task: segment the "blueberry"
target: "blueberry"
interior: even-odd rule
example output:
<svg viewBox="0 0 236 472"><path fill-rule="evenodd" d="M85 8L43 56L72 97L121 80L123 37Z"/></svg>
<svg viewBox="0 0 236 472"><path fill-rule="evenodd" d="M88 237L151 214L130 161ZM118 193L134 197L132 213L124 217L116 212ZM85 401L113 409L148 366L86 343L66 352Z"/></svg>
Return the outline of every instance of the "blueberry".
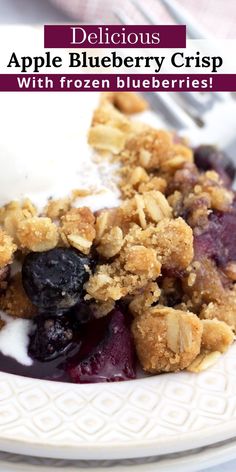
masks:
<svg viewBox="0 0 236 472"><path fill-rule="evenodd" d="M94 319L94 314L92 309L88 302L83 302L74 306L70 311L70 312L78 326L80 327L90 322L90 321Z"/></svg>
<svg viewBox="0 0 236 472"><path fill-rule="evenodd" d="M72 360L68 366L68 373L71 379L75 383L113 382L136 378L135 367L135 358L133 341L129 326L126 318L120 310L115 310L107 316L89 323L87 333L82 341L81 348L78 355Z"/></svg>
<svg viewBox="0 0 236 472"><path fill-rule="evenodd" d="M195 149L194 154L194 159L197 166L200 170L206 171L212 169L219 173L226 185L230 185L234 179L236 172L235 166L230 158L224 153L219 150L214 146L210 145L201 145Z"/></svg>
<svg viewBox="0 0 236 472"><path fill-rule="evenodd" d="M222 267L226 266L228 262L236 260L236 212L234 207L231 212L227 212L223 213L214 211L209 215L208 224L200 233L195 231L194 244L195 258L199 260L205 257L213 259L217 264L217 265Z"/></svg>
<svg viewBox="0 0 236 472"><path fill-rule="evenodd" d="M57 248L46 252L37 252L28 254L24 261L22 269L22 281L26 293L34 305L35 305L42 311L52 312L66 310L75 305L79 300L83 291L83 285L88 280L89 276L88 268L91 268L92 262L90 258L71 248Z"/></svg>
<svg viewBox="0 0 236 472"><path fill-rule="evenodd" d="M74 328L72 319L65 315L47 317L38 315L34 320L34 332L30 337L30 341L28 351L30 356L34 359L41 361L47 361L58 357L67 347L73 341L73 328Z"/></svg>

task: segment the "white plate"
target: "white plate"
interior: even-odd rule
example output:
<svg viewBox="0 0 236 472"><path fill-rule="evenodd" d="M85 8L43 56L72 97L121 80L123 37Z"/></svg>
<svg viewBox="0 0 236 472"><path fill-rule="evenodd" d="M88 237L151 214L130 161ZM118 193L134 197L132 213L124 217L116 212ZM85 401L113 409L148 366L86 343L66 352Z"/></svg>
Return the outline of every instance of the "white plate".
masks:
<svg viewBox="0 0 236 472"><path fill-rule="evenodd" d="M133 459L117 461L106 460L102 461L76 461L48 459L4 453L0 452L0 470L4 470L4 472L56 472L63 469L67 472L129 472L133 469L137 472L166 472L191 472L202 471L206 468L225 463L236 458L236 438L218 443L212 446L205 447L183 452L159 456L151 457L144 459ZM235 463L234 463L229 470L234 470Z"/></svg>
<svg viewBox="0 0 236 472"><path fill-rule="evenodd" d="M150 456L176 452L200 447L234 437L236 429L236 344L212 368L200 374L187 373L169 374L115 384L78 385L29 379L8 374L0 373L0 449L4 451L45 457L69 459L119 459Z"/></svg>
<svg viewBox="0 0 236 472"><path fill-rule="evenodd" d="M164 375L117 384L76 385L36 380L0 373L0 450L11 452L60 459L120 459L168 454L208 445L234 436L236 429L236 346L233 346L227 354L220 359L216 365L207 371L198 375L185 372L176 374Z"/></svg>

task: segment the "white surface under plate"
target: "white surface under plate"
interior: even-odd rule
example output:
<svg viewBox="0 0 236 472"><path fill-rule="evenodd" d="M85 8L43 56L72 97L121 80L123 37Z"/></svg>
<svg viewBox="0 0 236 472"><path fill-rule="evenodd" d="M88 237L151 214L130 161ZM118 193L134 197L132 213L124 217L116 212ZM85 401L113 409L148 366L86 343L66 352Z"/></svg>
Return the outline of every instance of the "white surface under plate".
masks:
<svg viewBox="0 0 236 472"><path fill-rule="evenodd" d="M169 374L120 383L108 384L78 385L29 379L8 374L0 373L0 449L4 451L39 456L68 459L119 459L159 455L183 451L211 444L234 437L236 429L236 344L212 368L200 374L187 373Z"/></svg>

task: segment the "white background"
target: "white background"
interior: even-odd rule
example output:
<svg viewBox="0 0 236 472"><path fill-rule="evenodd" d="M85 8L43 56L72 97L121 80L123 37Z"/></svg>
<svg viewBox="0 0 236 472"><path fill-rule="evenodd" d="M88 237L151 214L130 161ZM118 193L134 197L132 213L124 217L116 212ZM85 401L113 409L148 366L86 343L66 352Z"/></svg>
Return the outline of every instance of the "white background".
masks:
<svg viewBox="0 0 236 472"><path fill-rule="evenodd" d="M55 9L49 4L47 0L0 0L0 24L10 24L15 23L26 24L38 23L63 22L68 22L68 18L60 12ZM210 468L201 472L236 472L236 460L227 463L218 467ZM1 470L1 472L6 472L2 470Z"/></svg>

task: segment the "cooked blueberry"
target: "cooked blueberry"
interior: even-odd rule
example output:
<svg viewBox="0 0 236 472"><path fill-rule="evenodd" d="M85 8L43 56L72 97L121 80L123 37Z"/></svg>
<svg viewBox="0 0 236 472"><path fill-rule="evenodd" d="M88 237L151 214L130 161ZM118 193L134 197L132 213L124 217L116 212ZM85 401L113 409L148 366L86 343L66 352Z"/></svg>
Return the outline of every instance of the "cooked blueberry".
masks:
<svg viewBox="0 0 236 472"><path fill-rule="evenodd" d="M223 213L218 212L214 212L210 215L207 227L199 234L195 230L194 242L195 258L200 259L204 257L208 257L214 259L219 266L225 266L230 261L236 261L236 212L233 208L232 211Z"/></svg>
<svg viewBox="0 0 236 472"><path fill-rule="evenodd" d="M90 259L77 251L69 248L57 248L46 252L37 252L28 254L24 261L22 271L22 279L24 288L28 296L33 303L42 310L51 311L68 309L76 304L80 298L83 289L83 285L87 280L89 276L88 270L92 263Z"/></svg>
<svg viewBox="0 0 236 472"><path fill-rule="evenodd" d="M101 319L90 323L90 328L82 342L81 348L79 354L71 363L68 367L68 373L72 381L76 383L111 382L126 380L135 378L135 365L134 346L129 327L123 314L115 309L112 313Z"/></svg>
<svg viewBox="0 0 236 472"><path fill-rule="evenodd" d="M84 325L88 323L92 320L93 320L94 316L92 309L88 303L83 302L74 306L70 311L70 312L78 326Z"/></svg>
<svg viewBox="0 0 236 472"><path fill-rule="evenodd" d="M204 171L210 170L212 169L219 173L222 178L226 184L230 184L234 180L236 169L231 159L224 153L219 150L214 146L208 145L201 145L195 149L194 154L194 159L196 164L198 168Z"/></svg>
<svg viewBox="0 0 236 472"><path fill-rule="evenodd" d="M68 345L72 342L73 336L73 321L66 315L58 316L49 317L41 316L36 317L34 321L34 331L30 338L30 341L28 351L31 357L40 361L46 361L55 358L62 353Z"/></svg>

